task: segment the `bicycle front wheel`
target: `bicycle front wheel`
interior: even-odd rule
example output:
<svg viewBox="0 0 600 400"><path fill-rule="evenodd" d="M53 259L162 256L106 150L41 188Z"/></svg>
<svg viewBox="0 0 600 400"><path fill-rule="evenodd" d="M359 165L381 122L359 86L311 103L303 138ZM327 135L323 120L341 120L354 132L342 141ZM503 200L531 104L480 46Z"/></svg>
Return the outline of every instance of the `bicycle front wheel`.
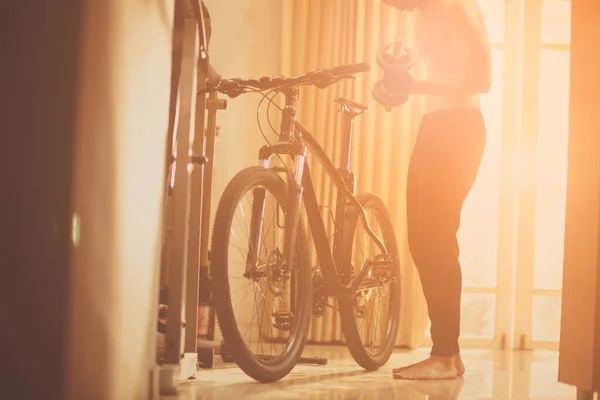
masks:
<svg viewBox="0 0 600 400"><path fill-rule="evenodd" d="M231 351L234 360L247 375L260 382L274 382L286 376L295 366L303 351L309 329L312 293L311 273L306 232L301 218L297 228L296 251L292 264L287 272L282 269L284 224L288 201L288 191L286 183L275 172L259 167L250 167L237 174L226 188L217 209L212 240L212 250L211 273L213 302L225 344Z"/></svg>
<svg viewBox="0 0 600 400"><path fill-rule="evenodd" d="M373 269L353 296L339 299L339 310L343 332L349 350L354 359L359 365L368 370L376 370L386 363L392 354L398 331L400 318L401 286L401 271L398 263L389 266ZM381 251L368 235L360 218L358 209L350 206L345 215L340 264L345 285L350 278L356 275L365 262L376 260ZM398 246L392 222L383 201L373 194L362 194L356 197L365 210L369 225L378 237L382 239L389 253L398 256Z"/></svg>

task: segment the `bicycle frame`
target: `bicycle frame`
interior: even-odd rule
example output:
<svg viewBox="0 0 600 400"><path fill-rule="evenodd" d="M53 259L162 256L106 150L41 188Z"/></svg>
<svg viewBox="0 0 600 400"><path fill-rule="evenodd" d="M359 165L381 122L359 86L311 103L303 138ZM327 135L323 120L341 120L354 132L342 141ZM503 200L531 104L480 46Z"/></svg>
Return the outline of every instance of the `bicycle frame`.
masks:
<svg viewBox="0 0 600 400"><path fill-rule="evenodd" d="M349 293L353 294L368 272L369 264L364 264L357 275L345 285L340 282L340 262L342 249L341 244L346 212L349 206L356 207L363 222L368 235L385 255L389 254L383 242L373 231L367 221L365 211L354 195L354 177L349 168L349 164L351 140L351 131L347 127L344 131L344 157L346 165L337 170L331 161L307 129L298 122L298 126L302 133L302 140L316 157L319 162L324 168L327 175L332 181L336 188L337 199L335 209L335 228L333 250L329 246L325 226L321 214L308 165L305 166L305 173L303 177L304 194L303 198L309 224L312 233L320 267L324 277L325 296L340 296L342 289L347 289ZM352 122L346 121L345 125Z"/></svg>
<svg viewBox="0 0 600 400"><path fill-rule="evenodd" d="M301 202L303 200L324 281L324 295L329 296L339 296L345 294L353 294L369 272L371 266L366 262L357 275L345 285L340 281L339 264L344 221L348 205L356 207L370 237L377 245L384 255L388 254L385 244L373 231L368 223L364 209L354 195L354 181L350 166L350 160L352 137L352 118L348 112L344 113L342 166L337 170L324 151L308 130L296 120L296 106L298 98L298 89L295 87L285 90L286 103L284 108L279 142L275 145L261 147L259 154L261 165L268 169L270 165L270 159L274 154L292 156L294 161L293 175L289 181L289 203L285 218L285 233L282 269L286 271L287 266L291 264L294 253L297 229L286 229L291 226L297 227ZM307 149L315 156L336 187L337 195L335 214L335 227L333 251L329 248L329 242L306 158ZM255 189L251 225L251 248L258 249L264 214L264 190ZM250 250L247 266L256 266L257 256Z"/></svg>

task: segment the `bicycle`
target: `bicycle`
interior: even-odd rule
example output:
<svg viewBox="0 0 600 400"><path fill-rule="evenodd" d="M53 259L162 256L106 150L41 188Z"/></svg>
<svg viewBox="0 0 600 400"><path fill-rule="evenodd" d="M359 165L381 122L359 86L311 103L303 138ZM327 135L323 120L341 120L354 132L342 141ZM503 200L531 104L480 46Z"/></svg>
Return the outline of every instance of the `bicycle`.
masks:
<svg viewBox="0 0 600 400"><path fill-rule="evenodd" d="M350 169L353 121L370 108L345 98L336 99L343 117L343 145L340 169L336 168L306 127L295 119L300 86L309 85L324 88L369 70L369 64L362 63L309 72L292 78L267 77L257 80L223 79L219 85L204 91L217 91L230 97L236 97L244 93L269 91L283 94L285 98L278 143L263 146L259 152L260 165L246 168L237 173L226 187L218 205L214 222L211 249L211 282L213 302L224 340L239 367L249 376L260 382L272 382L283 378L294 368L306 344L311 314L321 317L329 297L337 298L343 333L352 356L359 365L368 370L376 370L387 362L393 350L400 321L401 270L398 260L398 246L392 222L382 200L372 193L354 194L354 174ZM321 164L337 189L333 242L331 247L307 161L307 151L311 152ZM258 311L263 318L256 327L247 321L247 315L236 316L232 302L233 292L240 287L239 281L230 282L230 278L236 271L242 274L241 281L259 289L258 297L266 299L265 294L273 294L274 299ZM251 193L250 220L244 222L251 232L244 242L250 250L246 253L230 256L231 232L236 240L239 232L232 228L236 212L245 193ZM255 355L252 344L247 344L242 335L242 331L258 334L259 339L270 334L270 348L283 341L284 351L278 355L265 354L265 346L257 345ZM353 258L361 227L376 254L357 263ZM303 202L320 267L313 269L310 260L307 235L301 208ZM383 317L367 315L366 310L381 288L384 293ZM364 322L368 328L378 321L384 323L381 340L377 343L377 331L362 338ZM283 240L282 248L263 252L262 246ZM291 156L293 163L291 170L284 165L282 155ZM269 234L269 227L283 228L283 234ZM273 156L282 161L284 167L270 165ZM367 212L376 215L376 224L367 222ZM284 295L290 298L289 306L281 306ZM275 222L267 226L264 220L272 216Z"/></svg>

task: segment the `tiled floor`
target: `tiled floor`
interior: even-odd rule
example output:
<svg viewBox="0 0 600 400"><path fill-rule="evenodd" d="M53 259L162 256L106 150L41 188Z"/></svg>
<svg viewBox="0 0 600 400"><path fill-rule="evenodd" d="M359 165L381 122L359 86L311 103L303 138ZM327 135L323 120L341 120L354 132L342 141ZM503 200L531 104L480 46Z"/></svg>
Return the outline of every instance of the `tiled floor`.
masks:
<svg viewBox="0 0 600 400"><path fill-rule="evenodd" d="M328 357L329 361L326 366L299 365L284 379L276 383L264 384L255 382L234 365L219 365L213 370L199 370L195 380L182 383L180 399L245 399L315 399L324 400L361 399L452 400L456 399L531 400L576 400L576 389L557 382L558 356L557 352L504 352L484 350L463 350L463 356L468 371L462 379L434 382L410 382L394 380L391 376L391 368L420 360L428 354L426 349L395 353L385 367L375 372L366 372L357 366L344 347L319 347L311 346L304 351L307 356L319 355Z"/></svg>

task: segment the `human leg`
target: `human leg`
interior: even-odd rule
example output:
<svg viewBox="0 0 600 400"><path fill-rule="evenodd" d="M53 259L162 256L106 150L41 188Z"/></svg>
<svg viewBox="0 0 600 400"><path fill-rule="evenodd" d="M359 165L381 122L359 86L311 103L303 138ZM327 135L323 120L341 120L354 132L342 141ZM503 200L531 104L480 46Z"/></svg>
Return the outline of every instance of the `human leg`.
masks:
<svg viewBox="0 0 600 400"><path fill-rule="evenodd" d="M407 193L408 238L411 254L418 270L428 307L433 345L430 358L420 363L394 370L395 377L407 379L439 379L456 377L464 373L458 342L460 327L460 307L462 280L456 235L459 225L462 205L475 179L485 144L485 126L478 110L440 110L426 116L422 123L411 159L409 170Z"/></svg>

